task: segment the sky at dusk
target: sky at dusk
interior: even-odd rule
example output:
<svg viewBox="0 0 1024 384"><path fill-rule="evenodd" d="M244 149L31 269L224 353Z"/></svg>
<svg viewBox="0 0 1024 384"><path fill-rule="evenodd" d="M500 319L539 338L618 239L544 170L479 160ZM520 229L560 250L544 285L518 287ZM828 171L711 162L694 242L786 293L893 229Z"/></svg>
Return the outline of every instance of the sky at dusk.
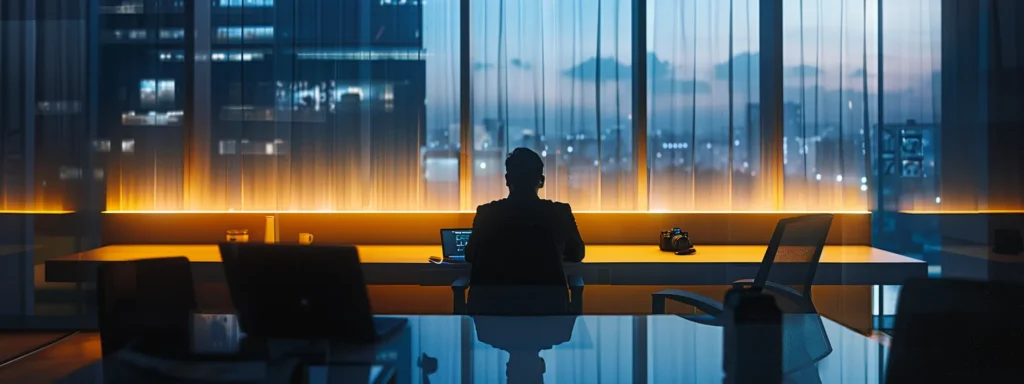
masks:
<svg viewBox="0 0 1024 384"><path fill-rule="evenodd" d="M597 102L594 96L600 84L601 109L629 111L631 72L631 3L627 0L479 0L472 2L473 83L475 111L494 115L499 105L528 108L539 99L548 106L593 108ZM732 26L730 22L730 0L650 0L648 7L648 76L653 108L658 109L657 98L665 96L689 98L696 94L696 106L717 107L728 104L728 61L733 54L734 93L756 102L759 16L758 0L732 0ZM784 86L825 89L862 92L866 75L869 93L877 93L879 12L877 0L784 0ZM902 103L928 104L934 96L933 78L940 70L940 0L891 0L884 2L882 31L885 48L885 91L904 95ZM433 109L458 106L458 0L430 0L424 7L424 44L428 54L428 99ZM730 52L730 28L733 45Z"/></svg>

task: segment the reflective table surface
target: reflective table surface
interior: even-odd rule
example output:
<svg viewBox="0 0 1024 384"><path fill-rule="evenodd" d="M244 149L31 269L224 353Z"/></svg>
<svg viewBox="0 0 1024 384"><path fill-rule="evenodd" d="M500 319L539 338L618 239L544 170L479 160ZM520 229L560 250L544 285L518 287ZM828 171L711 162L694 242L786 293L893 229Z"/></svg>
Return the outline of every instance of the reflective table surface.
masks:
<svg viewBox="0 0 1024 384"><path fill-rule="evenodd" d="M274 340L260 343L258 348L249 347L232 314L194 314L189 356L161 357L128 348L71 374L61 381L71 383L152 382L296 382L493 383L516 382L586 383L722 383L725 330L700 318L686 318L674 315L509 317L483 316L409 316L406 328L388 339L371 346L357 346L315 341ZM888 349L882 342L846 328L816 314L788 314L783 317L782 369L789 383L876 383L882 381Z"/></svg>

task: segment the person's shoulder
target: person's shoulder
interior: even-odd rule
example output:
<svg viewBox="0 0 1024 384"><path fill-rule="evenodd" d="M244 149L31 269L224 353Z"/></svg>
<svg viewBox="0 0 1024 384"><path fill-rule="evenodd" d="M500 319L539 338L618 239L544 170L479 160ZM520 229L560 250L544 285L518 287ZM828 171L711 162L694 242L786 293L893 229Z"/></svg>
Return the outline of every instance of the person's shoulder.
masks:
<svg viewBox="0 0 1024 384"><path fill-rule="evenodd" d="M486 203L482 204L477 207L477 212L483 211L487 211L500 208L507 204L507 199L499 199Z"/></svg>
<svg viewBox="0 0 1024 384"><path fill-rule="evenodd" d="M571 212L571 206L567 203L544 199L542 202L556 210L563 211L567 211Z"/></svg>

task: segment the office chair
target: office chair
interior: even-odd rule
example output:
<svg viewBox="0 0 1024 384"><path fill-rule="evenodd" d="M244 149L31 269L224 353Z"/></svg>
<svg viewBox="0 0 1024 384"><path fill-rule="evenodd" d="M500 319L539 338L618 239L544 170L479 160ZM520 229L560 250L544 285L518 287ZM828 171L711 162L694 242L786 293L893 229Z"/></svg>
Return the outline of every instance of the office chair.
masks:
<svg viewBox="0 0 1024 384"><path fill-rule="evenodd" d="M583 279L574 275L566 276L563 267L563 257L558 251L550 231L542 226L513 223L493 232L492 238L481 239L481 257L473 261L470 277L461 277L451 284L453 295L453 308L455 314L500 312L505 315L577 314L582 313ZM467 287L470 292L467 300Z"/></svg>
<svg viewBox="0 0 1024 384"><path fill-rule="evenodd" d="M894 330L889 356L886 383L950 382L1016 382L1024 375L1024 366L1017 352L1024 341L1024 286L1014 284L954 279L919 279L909 279L902 288L899 298Z"/></svg>
<svg viewBox="0 0 1024 384"><path fill-rule="evenodd" d="M144 348L151 345L153 349L168 350L174 347L186 348L192 312L196 309L195 291L189 261L185 256L104 263L99 265L96 291L102 355L108 356L133 343L137 343Z"/></svg>
<svg viewBox="0 0 1024 384"><path fill-rule="evenodd" d="M811 313L815 311L811 299L811 288L816 270L833 218L832 214L815 214L783 219L779 221L755 278L739 280L733 283L733 287L742 287L766 292L776 297L784 313ZM664 315L666 299L692 306L710 316L709 324L717 324L724 311L723 304L696 293L675 289L668 289L652 294L652 313ZM796 284L779 284L772 281L774 264L786 264L787 272L796 271L801 278L800 282Z"/></svg>
<svg viewBox="0 0 1024 384"><path fill-rule="evenodd" d="M811 300L811 288L816 270L833 218L832 214L815 214L783 219L779 221L755 278L739 280L733 283L733 287L747 289L766 293L774 297L783 314L803 314L808 316L786 316L783 321L784 374L790 375L798 372L825 358L833 351L822 322ZM692 321L708 325L726 326L729 315L723 304L696 293L675 289L668 289L652 294L652 314L665 314L665 301L670 300L689 305L706 314L706 316L682 316ZM785 263L788 270L801 277L798 284L780 284L772 281L773 266L777 263Z"/></svg>

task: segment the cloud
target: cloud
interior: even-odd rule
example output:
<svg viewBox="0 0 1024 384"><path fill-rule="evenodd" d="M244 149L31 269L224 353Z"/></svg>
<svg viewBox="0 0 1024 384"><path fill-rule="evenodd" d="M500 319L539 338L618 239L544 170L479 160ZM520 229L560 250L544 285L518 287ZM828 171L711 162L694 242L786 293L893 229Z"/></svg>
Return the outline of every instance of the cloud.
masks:
<svg viewBox="0 0 1024 384"><path fill-rule="evenodd" d="M624 80L631 78L631 67L621 63L611 57L601 58L592 57L577 65L563 71L563 76L583 80L611 81ZM600 69L600 78L598 78L598 69Z"/></svg>
<svg viewBox="0 0 1024 384"><path fill-rule="evenodd" d="M647 59L647 70L649 89L654 93L658 94L675 92L686 93L710 93L711 87L708 82L702 81L678 79L674 77L674 66L667 61L662 61L653 53L649 53ZM598 59L594 57L564 71L563 76L577 79L594 81L597 76L597 68L601 69L599 81L630 81L632 77L632 66L621 63L611 57Z"/></svg>
<svg viewBox="0 0 1024 384"><path fill-rule="evenodd" d="M480 62L477 62L473 63L472 68L475 71L480 71L489 70L494 68L494 65L489 63Z"/></svg>
<svg viewBox="0 0 1024 384"><path fill-rule="evenodd" d="M798 65L800 66L788 67L785 70L785 74L788 76L793 76L797 77L802 76L812 76L824 73L824 71L819 68L815 66L809 65Z"/></svg>
<svg viewBox="0 0 1024 384"><path fill-rule="evenodd" d="M760 64L760 57L759 53L753 53L745 52L733 56L733 78L735 83L746 84L748 71L751 84L759 84ZM797 77L801 76L812 76L825 73L821 68L811 65L798 65L784 68L784 75ZM725 61L714 65L715 80L727 81L729 78L729 62Z"/></svg>
<svg viewBox="0 0 1024 384"><path fill-rule="evenodd" d="M517 59L512 59L510 63L514 67L525 70L530 70L534 67L528 62L526 62L520 59L516 58Z"/></svg>
<svg viewBox="0 0 1024 384"><path fill-rule="evenodd" d="M865 70L861 68L854 71L849 74L850 79L851 78L863 78L866 74Z"/></svg>
<svg viewBox="0 0 1024 384"><path fill-rule="evenodd" d="M751 75L750 78L752 83L759 84L759 63L759 54L753 53L745 52L734 56L732 61L733 63L733 72L734 82L741 83L746 83L748 71ZM715 80L729 80L729 61L714 65ZM755 65L750 64L755 62Z"/></svg>

